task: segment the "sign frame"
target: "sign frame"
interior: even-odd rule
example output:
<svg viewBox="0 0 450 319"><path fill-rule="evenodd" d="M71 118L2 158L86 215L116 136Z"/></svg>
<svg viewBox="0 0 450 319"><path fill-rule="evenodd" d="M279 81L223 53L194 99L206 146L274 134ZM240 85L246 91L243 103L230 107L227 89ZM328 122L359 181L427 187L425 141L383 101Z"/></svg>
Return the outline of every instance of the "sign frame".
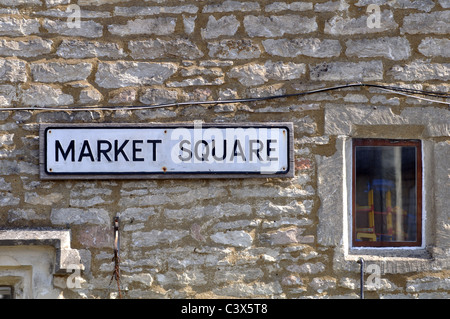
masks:
<svg viewBox="0 0 450 319"><path fill-rule="evenodd" d="M245 178L294 178L294 128L292 122L266 122L226 123L203 123L198 124L192 123L79 123L41 123L39 126L39 164L40 178L43 180L59 180L68 179L83 180L106 179L206 179ZM285 129L287 141L287 167L285 171L281 172L217 172L143 172L133 172L73 173L69 172L65 173L52 173L47 171L47 138L46 131L53 129L154 129L174 129L179 128L194 129L200 126L202 129L213 128L223 129L230 128L250 128Z"/></svg>

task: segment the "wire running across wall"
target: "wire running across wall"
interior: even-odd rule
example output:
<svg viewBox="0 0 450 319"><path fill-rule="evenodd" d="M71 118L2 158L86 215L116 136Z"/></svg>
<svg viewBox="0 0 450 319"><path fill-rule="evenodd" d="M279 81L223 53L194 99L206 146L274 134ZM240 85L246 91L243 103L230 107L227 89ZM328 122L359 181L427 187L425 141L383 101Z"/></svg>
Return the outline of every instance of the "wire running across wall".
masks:
<svg viewBox="0 0 450 319"><path fill-rule="evenodd" d="M383 91L408 97L435 103L450 105L450 102L422 97L423 96L446 99L450 99L450 94L444 92L420 90L394 86L363 83L348 84L305 91L296 93L276 95L260 97L232 99L221 100L174 102L154 105L103 107L99 106L93 107L73 107L69 108L61 107L30 106L26 107L10 107L0 108L0 111L31 111L35 110L40 111L121 111L141 110L198 105L213 105L239 103L246 103L271 100L286 98L297 97L314 94L350 88L360 87L375 88Z"/></svg>

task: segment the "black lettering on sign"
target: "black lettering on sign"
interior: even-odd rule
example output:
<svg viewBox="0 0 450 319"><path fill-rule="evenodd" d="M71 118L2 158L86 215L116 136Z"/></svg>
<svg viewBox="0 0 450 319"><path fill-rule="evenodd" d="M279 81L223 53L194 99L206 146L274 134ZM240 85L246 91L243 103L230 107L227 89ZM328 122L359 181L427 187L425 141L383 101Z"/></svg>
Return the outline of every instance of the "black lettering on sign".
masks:
<svg viewBox="0 0 450 319"><path fill-rule="evenodd" d="M118 144L118 140L115 140L114 143L114 160L117 161L118 161L119 154L123 154L122 155L125 160L125 161L129 161L129 159L123 149L129 141L130 140L125 140L121 145L119 148Z"/></svg>
<svg viewBox="0 0 450 319"><path fill-rule="evenodd" d="M68 160L67 159L71 154L71 161L74 162L75 160L75 141L73 140L70 142L65 152L59 140L56 140L55 143L55 161L58 162L59 160L59 154L60 152L64 160Z"/></svg>
<svg viewBox="0 0 450 319"><path fill-rule="evenodd" d="M162 140L147 140L147 144L148 143L152 144L152 155L153 153L152 161L156 161L157 157L157 155L156 144L161 143L162 143Z"/></svg>
<svg viewBox="0 0 450 319"><path fill-rule="evenodd" d="M97 143L97 161L101 162L101 155L103 155L106 159L106 160L110 162L113 160L109 157L108 152L110 152L112 148L112 143L107 140L98 140ZM102 149L102 145L107 145L106 149Z"/></svg>
<svg viewBox="0 0 450 319"><path fill-rule="evenodd" d="M78 163L82 161L84 157L88 157L92 160L90 161L95 161L90 145L88 140L84 140L78 159Z"/></svg>

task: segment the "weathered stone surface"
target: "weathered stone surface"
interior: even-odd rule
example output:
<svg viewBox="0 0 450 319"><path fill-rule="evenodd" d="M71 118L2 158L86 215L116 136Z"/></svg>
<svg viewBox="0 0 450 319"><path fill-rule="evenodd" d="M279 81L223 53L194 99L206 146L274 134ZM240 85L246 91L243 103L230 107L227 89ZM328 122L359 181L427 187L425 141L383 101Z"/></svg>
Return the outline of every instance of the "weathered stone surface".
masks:
<svg viewBox="0 0 450 319"><path fill-rule="evenodd" d="M439 4L440 4L442 8L450 8L450 0L439 0Z"/></svg>
<svg viewBox="0 0 450 319"><path fill-rule="evenodd" d="M241 205L230 203L225 203L214 206L209 206L211 205L201 207L197 206L191 209L184 208L178 209L165 209L164 215L168 218L172 220L177 220L181 221L185 218L188 218L189 220L193 220L197 218L205 218L203 217L211 218L215 216L220 217L248 216L251 212L251 206L246 204Z"/></svg>
<svg viewBox="0 0 450 319"><path fill-rule="evenodd" d="M345 81L368 81L383 80L383 65L381 61L369 61L367 62L332 62L328 63L326 62L319 64L310 66L310 79L317 81L339 81L345 79Z"/></svg>
<svg viewBox="0 0 450 319"><path fill-rule="evenodd" d="M218 19L217 20L213 15L209 16L206 28L202 28L201 31L202 38L207 39L217 38L224 35L228 36L232 36L236 33L240 23L234 15L224 16Z"/></svg>
<svg viewBox="0 0 450 319"><path fill-rule="evenodd" d="M380 20L381 22L379 27L370 28L367 22L368 16L364 15L360 17L356 18L345 18L338 16L336 16L325 22L325 26L324 30L325 34L340 35L344 35L365 34L383 32L390 30L397 29L398 25L394 19L393 12L388 10L385 10L381 12Z"/></svg>
<svg viewBox="0 0 450 319"><path fill-rule="evenodd" d="M30 66L32 76L34 81L39 82L50 83L59 82L63 83L65 82L85 80L90 75L92 68L92 64L83 62L79 63L55 62L48 62L46 63L32 63Z"/></svg>
<svg viewBox="0 0 450 319"><path fill-rule="evenodd" d="M450 78L450 63L431 63L426 61L422 61L414 61L404 65L396 65L387 73L396 79L406 81L418 81L435 80L439 80L448 81Z"/></svg>
<svg viewBox="0 0 450 319"><path fill-rule="evenodd" d="M40 25L39 21L36 19L32 19L18 18L12 17L4 16L0 18L0 36L24 36L39 33L39 29Z"/></svg>
<svg viewBox="0 0 450 319"><path fill-rule="evenodd" d="M339 56L341 52L341 46L338 40L334 40L314 38L300 38L296 39L270 39L262 41L264 47L267 53L278 56L287 57L296 57L300 55L322 58Z"/></svg>
<svg viewBox="0 0 450 319"><path fill-rule="evenodd" d="M134 88L123 88L125 89L121 89L110 92L109 96L110 96L108 102L114 104L129 104L134 103L137 99L137 90Z"/></svg>
<svg viewBox="0 0 450 319"><path fill-rule="evenodd" d="M15 59L0 59L0 82L27 82L26 62L21 60Z"/></svg>
<svg viewBox="0 0 450 319"><path fill-rule="evenodd" d="M196 16L192 17L185 17L184 15L183 20L183 22L185 33L190 34L191 34L194 32L195 28L195 24Z"/></svg>
<svg viewBox="0 0 450 319"><path fill-rule="evenodd" d="M406 292L418 292L425 291L442 290L446 291L450 290L450 278L442 278L438 276L428 276L420 278L407 281Z"/></svg>
<svg viewBox="0 0 450 319"><path fill-rule="evenodd" d="M225 245L229 245L237 247L250 247L253 241L252 237L248 232L244 231L229 231L225 232L218 232L210 236L211 240L212 240L217 243Z"/></svg>
<svg viewBox="0 0 450 319"><path fill-rule="evenodd" d="M137 35L141 34L148 35L152 34L159 35L168 35L173 33L175 29L177 19L169 17L161 17L157 18L139 19L132 20L128 20L125 25L121 24L109 25L108 30L111 34L116 35L122 36L133 35Z"/></svg>
<svg viewBox="0 0 450 319"><path fill-rule="evenodd" d="M400 30L402 34L446 34L450 33L450 23L447 22L450 20L450 11L438 11L440 12L424 13L414 13L404 17L403 25Z"/></svg>
<svg viewBox="0 0 450 319"><path fill-rule="evenodd" d="M241 83L246 86L254 86L263 84L272 79L280 81L300 78L306 72L306 68L305 64L301 63L298 64L290 62L287 63L267 61L264 65L255 63L251 63L241 66L232 68L228 75L230 78L238 78Z"/></svg>
<svg viewBox="0 0 450 319"><path fill-rule="evenodd" d="M178 38L171 40L154 39L146 40L130 41L128 46L131 52L131 56L135 59L154 59L168 56L189 59L197 59L203 56L203 54L196 44L187 39Z"/></svg>
<svg viewBox="0 0 450 319"><path fill-rule="evenodd" d="M322 262L318 262L316 263L312 263L296 264L288 266L287 269L291 272L293 272L303 274L315 274L319 273L324 272L326 268L324 264Z"/></svg>
<svg viewBox="0 0 450 319"><path fill-rule="evenodd" d="M99 91L92 87L81 90L79 97L79 102L82 104L93 104L97 103L101 101L103 97L101 93Z"/></svg>
<svg viewBox="0 0 450 319"><path fill-rule="evenodd" d="M318 26L315 17L312 18L295 15L269 16L271 17L249 15L244 17L244 26L247 33L250 37L277 37L282 36L285 34L306 34L317 30Z"/></svg>
<svg viewBox="0 0 450 319"><path fill-rule="evenodd" d="M26 89L22 90L20 100L23 105L30 106L54 106L69 105L73 103L73 98L71 95L63 93L60 88L56 88L48 85L38 84L32 84Z"/></svg>
<svg viewBox="0 0 450 319"><path fill-rule="evenodd" d="M47 6L48 7L49 7L65 4L69 4L70 2L70 0L45 0L45 2Z"/></svg>
<svg viewBox="0 0 450 319"><path fill-rule="evenodd" d="M12 106L12 102L17 100L17 96L16 87L12 85L7 84L5 85L0 85L0 106L3 107L8 107ZM4 129L8 131L10 130L8 129Z"/></svg>
<svg viewBox="0 0 450 319"><path fill-rule="evenodd" d="M314 6L314 11L317 12L327 12L346 11L351 6L344 0L339 0L337 1L330 1L323 3L316 3Z"/></svg>
<svg viewBox="0 0 450 319"><path fill-rule="evenodd" d="M202 12L204 13L223 12L231 12L236 11L241 12L256 11L260 11L260 6L258 2L244 2L227 0L217 4L209 4L204 7Z"/></svg>
<svg viewBox="0 0 450 319"><path fill-rule="evenodd" d="M248 59L259 58L262 52L258 44L249 39L239 39L241 40L228 39L230 40L214 41L208 43L209 55L211 57L223 59Z"/></svg>
<svg viewBox="0 0 450 319"><path fill-rule="evenodd" d="M303 243L310 243L314 242L314 236L308 235L303 235L305 229L296 227L291 227L284 229L280 229L260 235L260 241L269 243L271 245L285 245Z"/></svg>
<svg viewBox="0 0 450 319"><path fill-rule="evenodd" d="M132 247L148 247L161 245L168 244L178 241L189 235L189 231L185 230L175 230L166 229L162 230L154 230L147 232L143 232L139 231L137 232L133 232L132 237Z"/></svg>
<svg viewBox="0 0 450 319"><path fill-rule="evenodd" d="M12 40L0 39L0 55L5 56L29 57L33 57L41 55L50 53L52 49L53 40L46 40L39 38L32 38L27 40Z"/></svg>
<svg viewBox="0 0 450 319"><path fill-rule="evenodd" d="M0 5L8 6L12 6L29 5L40 5L42 4L42 0L0 0Z"/></svg>
<svg viewBox="0 0 450 319"><path fill-rule="evenodd" d="M24 197L24 201L29 204L36 205L53 205L57 203L63 199L64 198L63 194L59 193L53 193L45 195L39 194L35 192L31 193L27 192Z"/></svg>
<svg viewBox="0 0 450 319"><path fill-rule="evenodd" d="M368 57L377 57L381 56L393 60L403 60L409 58L411 54L411 50L409 42L406 38L398 37L383 37L385 38L369 39L361 39L355 40L349 39L346 43L347 48L345 52L347 56Z"/></svg>
<svg viewBox="0 0 450 319"><path fill-rule="evenodd" d="M170 90L162 88L150 88L145 90L139 100L143 103L146 104L155 105L169 103L173 103L177 101L178 93L176 90Z"/></svg>
<svg viewBox="0 0 450 319"><path fill-rule="evenodd" d="M53 225L65 225L69 224L76 225L90 224L101 225L107 225L111 223L108 212L103 209L91 208L87 209L75 208L55 208L51 210L50 219Z"/></svg>
<svg viewBox="0 0 450 319"><path fill-rule="evenodd" d="M107 43L85 40L64 39L59 46L56 52L58 56L69 59L73 59L90 58L99 57L117 59L121 58L125 56L123 49L116 43Z"/></svg>
<svg viewBox="0 0 450 319"><path fill-rule="evenodd" d="M347 105L344 109L343 105L325 104L325 134L336 135L349 135L353 132L355 125L427 125L427 123L434 123L429 126L426 133L430 136L447 136L450 129L449 121L450 117L447 110L435 108L419 108L415 107L409 108L405 108L400 115L395 114L390 107L382 106L378 106L375 110L372 106L362 105Z"/></svg>
<svg viewBox="0 0 450 319"><path fill-rule="evenodd" d="M381 6L386 5L394 9L414 9L428 12L435 7L435 3L431 0L397 0L393 1L389 0L360 0L354 5L359 6L367 6L372 4ZM445 1L447 0L442 0Z"/></svg>
<svg viewBox="0 0 450 319"><path fill-rule="evenodd" d="M310 282L310 286L318 292L320 293L324 291L326 291L330 289L335 289L337 280L335 278L327 277L322 277L320 278L315 278Z"/></svg>
<svg viewBox="0 0 450 319"><path fill-rule="evenodd" d="M119 16L125 16L129 17L144 16L166 14L176 14L187 13L194 14L198 12L198 7L194 5L183 5L185 6L164 7L160 6L146 7L137 6L127 7L115 7L114 11L114 15Z"/></svg>
<svg viewBox="0 0 450 319"><path fill-rule="evenodd" d="M78 37L97 38L103 36L103 26L99 23L91 21L80 20L80 28L75 27L71 29L67 21L61 20L56 20L44 19L43 23L43 27L50 33L54 33L63 35L67 36Z"/></svg>
<svg viewBox="0 0 450 319"><path fill-rule="evenodd" d="M307 2L294 2L290 3L282 2L275 2L265 6L265 11L268 12L290 11L303 11L312 10L313 8L313 3Z"/></svg>
<svg viewBox="0 0 450 319"><path fill-rule="evenodd" d="M12 193L8 192L0 192L0 207L11 206L15 206L19 204L20 200L20 198L14 196Z"/></svg>
<svg viewBox="0 0 450 319"><path fill-rule="evenodd" d="M255 297L259 296L261 297L270 295L271 296L277 296L283 292L282 288L279 282L271 282L267 283L263 282L245 283L241 283L233 283L227 286L215 288L213 291L216 295L221 296L227 296L239 298L248 298L252 296Z"/></svg>
<svg viewBox="0 0 450 319"><path fill-rule="evenodd" d="M424 39L423 39L418 47L419 52L426 56L433 57L433 56L450 57L450 39L446 38L439 39L437 38L432 38L428 37Z"/></svg>
<svg viewBox="0 0 450 319"><path fill-rule="evenodd" d="M125 61L119 61L117 62L103 62L99 64L95 79L96 83L100 86L106 88L117 88L129 86L161 84L168 78L176 72L178 68L176 64L172 63L131 62Z"/></svg>

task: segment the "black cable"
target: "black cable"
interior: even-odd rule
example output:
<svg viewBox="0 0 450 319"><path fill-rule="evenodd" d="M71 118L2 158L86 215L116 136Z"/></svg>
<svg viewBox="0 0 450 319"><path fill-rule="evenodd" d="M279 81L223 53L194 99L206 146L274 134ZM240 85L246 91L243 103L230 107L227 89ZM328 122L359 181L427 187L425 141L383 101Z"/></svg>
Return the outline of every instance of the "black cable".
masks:
<svg viewBox="0 0 450 319"><path fill-rule="evenodd" d="M57 111L93 111L97 110L101 111L132 110L161 108L178 106L193 105L229 104L234 103L243 103L263 101L277 99L302 96L306 95L355 87L363 87L376 88L393 92L399 92L418 95L438 97L441 98L450 98L450 94L442 92L413 89L394 86L381 85L364 83L352 83L354 84L349 84L311 90L303 92L260 97L224 100L202 101L177 102L154 105L140 106L95 107L78 107L74 108L52 107L40 107L36 106L26 107L18 107L0 108L0 111L36 110ZM447 102L435 101L431 101L434 102L448 104Z"/></svg>

